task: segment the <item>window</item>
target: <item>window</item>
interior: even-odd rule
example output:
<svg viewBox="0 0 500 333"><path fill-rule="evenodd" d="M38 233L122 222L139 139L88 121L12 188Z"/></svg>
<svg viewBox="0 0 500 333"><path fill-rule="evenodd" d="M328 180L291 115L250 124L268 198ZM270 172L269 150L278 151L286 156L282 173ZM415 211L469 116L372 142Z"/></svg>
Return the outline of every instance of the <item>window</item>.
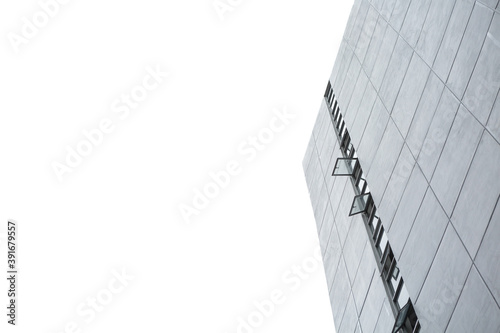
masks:
<svg viewBox="0 0 500 333"><path fill-rule="evenodd" d="M353 176L358 168L359 168L359 163L357 158L338 158L335 165L332 175L333 176Z"/></svg>
<svg viewBox="0 0 500 333"><path fill-rule="evenodd" d="M368 220L368 223L367 223L372 234L373 237L375 230L375 229L380 222L380 221L379 217L375 215L376 211L376 208L374 208L370 217Z"/></svg>
<svg viewBox="0 0 500 333"><path fill-rule="evenodd" d="M395 323L393 327L392 333L406 332L407 333L420 333L420 324L417 317L412 304L409 299L408 302L400 309L396 318Z"/></svg>
<svg viewBox="0 0 500 333"><path fill-rule="evenodd" d="M349 134L346 129L346 131L343 133L342 140L340 145L340 149L347 155L347 149L349 146L351 142L351 139Z"/></svg>
<svg viewBox="0 0 500 333"><path fill-rule="evenodd" d="M360 194L366 193L365 192L367 186L367 183L365 179L363 178L363 174L361 177L360 176L356 182L356 186Z"/></svg>
<svg viewBox="0 0 500 333"><path fill-rule="evenodd" d="M355 152L355 151L354 147L352 143L351 142L346 150L346 155L349 157L353 157Z"/></svg>
<svg viewBox="0 0 500 333"><path fill-rule="evenodd" d="M396 320L393 328L392 333L400 332L401 329L404 328L404 325L409 312L410 312L410 308L413 307L409 301L399 312L396 318Z"/></svg>
<svg viewBox="0 0 500 333"><path fill-rule="evenodd" d="M396 261L393 257L392 262L387 275L386 280L387 281L393 296L393 300L396 300L398 296L400 293L402 285L400 285L401 280L402 281L400 272ZM399 305L398 308L400 308ZM406 299L405 302L406 304Z"/></svg>
<svg viewBox="0 0 500 333"><path fill-rule="evenodd" d="M393 301L397 304L399 309L403 307L409 299L409 294L404 284L404 282L402 278L401 277L399 284L396 294L394 296Z"/></svg>
<svg viewBox="0 0 500 333"><path fill-rule="evenodd" d="M324 97L327 98L330 93L334 91L333 90L331 86L331 82L329 81L327 85L327 87L325 91Z"/></svg>
<svg viewBox="0 0 500 333"><path fill-rule="evenodd" d="M352 204L351 209L349 216L351 216L365 212L369 204L372 199L370 193L365 193L367 194L362 194L355 196Z"/></svg>
<svg viewBox="0 0 500 333"><path fill-rule="evenodd" d="M363 172L360 166L359 164L359 166L355 171L354 169L354 174L353 176L355 184L359 181L359 179L363 177Z"/></svg>
<svg viewBox="0 0 500 333"><path fill-rule="evenodd" d="M341 139L342 140L346 132L345 123L342 119L342 121L340 125L339 131L338 132L339 136Z"/></svg>
<svg viewBox="0 0 500 333"><path fill-rule="evenodd" d="M384 228L381 224L381 220L379 219L377 226L377 228L374 234L375 246L381 257L383 253L383 252L388 242L388 240L384 230Z"/></svg>
<svg viewBox="0 0 500 333"><path fill-rule="evenodd" d="M324 96L325 99L328 106L331 108L333 100L335 99L335 95L333 90L331 86L331 83L329 82L326 89Z"/></svg>
<svg viewBox="0 0 500 333"><path fill-rule="evenodd" d="M385 247L381 261L382 267L382 275L386 281L389 279L389 273L391 269L394 259L394 255L390 246L386 241ZM394 295L394 290L393 293Z"/></svg>
<svg viewBox="0 0 500 333"><path fill-rule="evenodd" d="M367 204L367 206L365 212L365 216L368 217L370 216L372 211L375 207L373 199L371 199ZM365 193L370 193L369 190L365 190ZM368 189L367 185L366 187L365 185L365 189Z"/></svg>
<svg viewBox="0 0 500 333"><path fill-rule="evenodd" d="M342 131L344 124L343 118L341 113L339 113L338 119L336 124L337 132L340 136L340 134Z"/></svg>
<svg viewBox="0 0 500 333"><path fill-rule="evenodd" d="M339 107L335 107L333 110L333 119L335 124L339 123L338 122L338 118L340 113L339 110L340 110ZM338 102L335 102L335 106L336 104Z"/></svg>

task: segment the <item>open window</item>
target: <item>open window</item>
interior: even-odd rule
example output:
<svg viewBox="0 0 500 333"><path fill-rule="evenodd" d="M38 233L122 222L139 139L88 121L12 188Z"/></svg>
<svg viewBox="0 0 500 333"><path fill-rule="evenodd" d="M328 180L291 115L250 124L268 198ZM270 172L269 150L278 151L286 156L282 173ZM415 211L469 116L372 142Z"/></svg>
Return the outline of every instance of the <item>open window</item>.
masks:
<svg viewBox="0 0 500 333"><path fill-rule="evenodd" d="M332 175L333 176L354 176L356 172L359 167L359 162L357 158L338 158L335 165Z"/></svg>
<svg viewBox="0 0 500 333"><path fill-rule="evenodd" d="M392 330L392 333L403 333L401 332L410 333L420 333L420 324L417 317L412 304L409 299L408 302L400 309L396 318L395 323Z"/></svg>
<svg viewBox="0 0 500 333"><path fill-rule="evenodd" d="M349 216L351 216L366 212L368 208L371 204L372 198L370 193L364 193L366 194L362 194L355 196L352 204Z"/></svg>

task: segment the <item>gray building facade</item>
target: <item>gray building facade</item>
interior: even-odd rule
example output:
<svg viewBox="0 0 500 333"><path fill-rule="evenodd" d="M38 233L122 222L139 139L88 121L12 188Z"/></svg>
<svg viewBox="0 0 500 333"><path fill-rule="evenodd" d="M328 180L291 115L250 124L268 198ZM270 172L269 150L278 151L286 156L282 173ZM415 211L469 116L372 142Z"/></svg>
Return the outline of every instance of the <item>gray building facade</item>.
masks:
<svg viewBox="0 0 500 333"><path fill-rule="evenodd" d="M317 225L336 332L500 332L500 96L500 0L355 0L303 162L303 166Z"/></svg>

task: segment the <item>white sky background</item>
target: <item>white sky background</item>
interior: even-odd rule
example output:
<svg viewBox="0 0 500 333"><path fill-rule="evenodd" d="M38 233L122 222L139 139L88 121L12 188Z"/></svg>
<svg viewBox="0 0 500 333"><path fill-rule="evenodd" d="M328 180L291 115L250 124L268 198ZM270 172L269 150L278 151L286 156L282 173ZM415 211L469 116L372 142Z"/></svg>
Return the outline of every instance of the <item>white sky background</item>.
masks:
<svg viewBox="0 0 500 333"><path fill-rule="evenodd" d="M269 300L274 288L283 292L283 301L253 332L334 332L334 328L323 267L316 268L295 291L285 279L293 265L312 264L313 253L318 244L316 227L301 164L353 1L320 0L310 1L285 1L243 0L220 19L209 0L184 1L74 0L64 4L42 29L15 53L6 35L11 32L21 35L22 17L32 18L41 8L35 0L19 0L0 3L0 24L3 36L0 46L0 157L0 233L5 233L8 218L19 221L19 245L18 325L14 331L6 322L6 279L0 284L1 332L64 332L67 324L74 321L78 328L66 332L237 332L238 316L246 320L256 310L255 301ZM211 181L208 173L222 171L231 160L237 160L242 171L187 224L179 212L180 203L191 205L195 191ZM95 129L104 118L110 118L115 127L71 173L64 174L60 183L52 168L53 161L65 163L67 145L74 149L85 138L81 131ZM147 66L169 72L169 76L123 119L111 107L115 99L128 93L148 75ZM237 147L268 126L274 115L273 110L285 108L297 116L250 160ZM112 270L123 270L135 278L92 318L77 314L78 306L85 306L88 296L106 299L108 284L114 281ZM1 271L6 272L6 242L0 238Z"/></svg>

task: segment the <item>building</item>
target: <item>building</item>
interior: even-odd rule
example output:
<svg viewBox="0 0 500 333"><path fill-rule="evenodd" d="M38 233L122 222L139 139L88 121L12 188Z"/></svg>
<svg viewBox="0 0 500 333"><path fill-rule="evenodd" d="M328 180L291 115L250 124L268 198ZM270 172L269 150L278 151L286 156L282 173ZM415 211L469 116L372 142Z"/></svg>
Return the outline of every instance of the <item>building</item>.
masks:
<svg viewBox="0 0 500 333"><path fill-rule="evenodd" d="M336 332L500 332L500 96L500 6L498 0L355 0L303 162L321 246Z"/></svg>

